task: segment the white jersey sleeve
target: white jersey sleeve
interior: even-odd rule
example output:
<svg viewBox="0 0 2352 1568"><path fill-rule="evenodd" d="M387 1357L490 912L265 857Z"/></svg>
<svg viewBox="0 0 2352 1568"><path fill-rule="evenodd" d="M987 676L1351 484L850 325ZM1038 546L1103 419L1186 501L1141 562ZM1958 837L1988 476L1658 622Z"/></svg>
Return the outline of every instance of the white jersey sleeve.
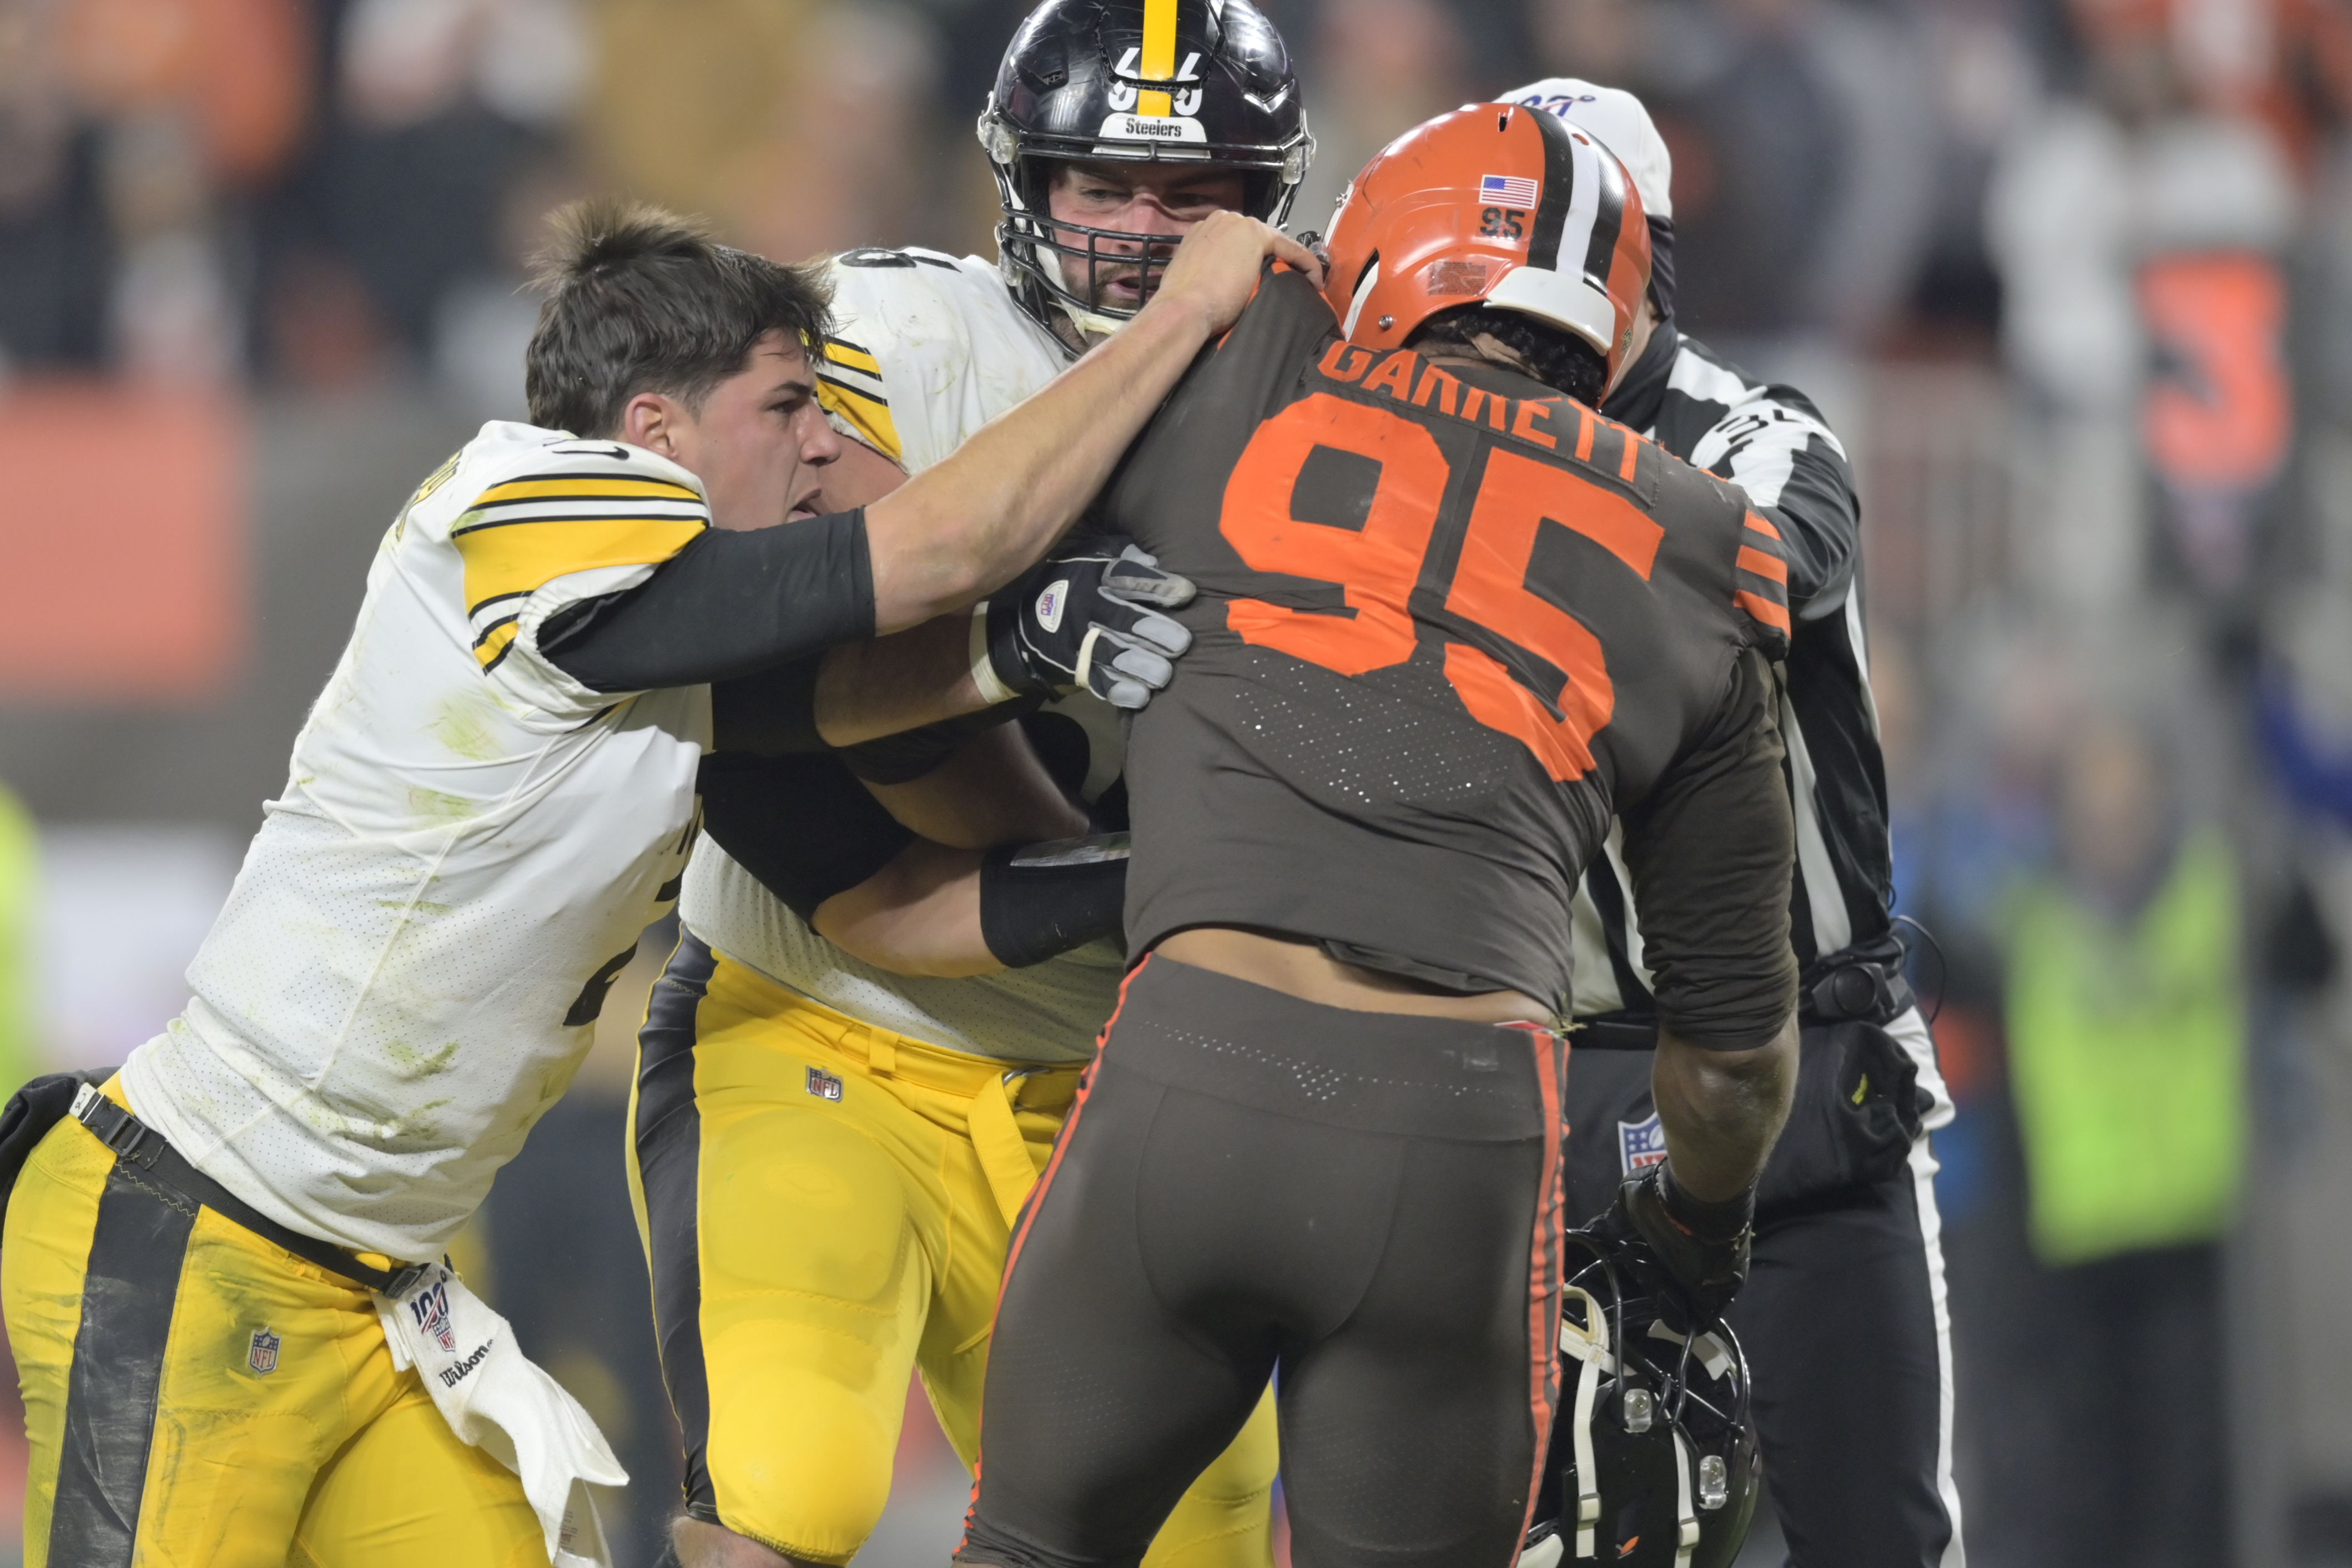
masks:
<svg viewBox="0 0 2352 1568"><path fill-rule="evenodd" d="M646 926L677 897L694 830L698 763L710 737L708 685L626 694L589 692L539 655L538 631L557 609L642 580L707 527L698 486L654 455L518 424L492 423L420 489L382 539L350 643L297 737L283 793L270 803L226 904L189 967L189 1006L123 1070L131 1108L199 1168L270 1218L312 1237L409 1261L431 1257L446 1245L578 1066L609 988Z"/></svg>
<svg viewBox="0 0 2352 1568"><path fill-rule="evenodd" d="M495 423L419 492L395 526L396 532L415 527L447 542L460 574L458 588L478 664L506 695L561 720L576 720L611 706L616 695L585 687L543 657L538 637L550 616L576 602L635 588L710 526L699 479L650 451L611 441L553 441L530 427ZM441 584L419 584L427 591L447 591Z"/></svg>
<svg viewBox="0 0 2352 1568"><path fill-rule="evenodd" d="M839 430L884 454L912 475L939 462L977 430L1052 381L1073 359L1066 348L1015 304L995 266L971 256L959 260L929 250L866 250L845 252L827 267L834 293L834 325L819 372L821 399Z"/></svg>

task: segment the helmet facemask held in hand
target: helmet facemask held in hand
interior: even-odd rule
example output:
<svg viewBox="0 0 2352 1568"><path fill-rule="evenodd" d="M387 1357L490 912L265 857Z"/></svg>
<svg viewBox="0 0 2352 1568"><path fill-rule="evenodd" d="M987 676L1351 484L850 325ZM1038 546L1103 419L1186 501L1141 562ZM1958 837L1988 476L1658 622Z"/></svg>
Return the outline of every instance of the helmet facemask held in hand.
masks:
<svg viewBox="0 0 2352 1568"><path fill-rule="evenodd" d="M1735 1335L1720 1322L1693 1336L1685 1333L1655 1289L1656 1267L1638 1242L1613 1242L1581 1230L1567 1236L1571 1262L1580 1252L1591 1260L1570 1275L1562 1293L1560 1391L1544 1483L1520 1568L1574 1568L1580 1563L1653 1568L1727 1568L1740 1552L1757 1500L1761 1477L1746 1362Z"/></svg>
<svg viewBox="0 0 2352 1568"><path fill-rule="evenodd" d="M1612 388L1635 356L1637 322L1651 268L1649 235L1639 196L1622 165L1589 134L1550 114L1515 105L1470 105L1415 128L1374 156L1340 201L1330 235L1327 296L1350 342L1378 349L1401 347L1421 328L1444 313L1480 307L1520 315L1582 340L1603 358Z"/></svg>
<svg viewBox="0 0 2352 1568"><path fill-rule="evenodd" d="M1149 298L1182 235L1094 226L1055 218L1048 201L1055 171L1077 163L1225 171L1241 177L1240 211L1279 225L1314 153L1297 84L1280 35L1246 0L1048 0L1031 14L1010 47L977 131L998 183L1003 217L996 235L1006 280L1027 311L1057 334L1064 321L1083 339L1113 332Z"/></svg>

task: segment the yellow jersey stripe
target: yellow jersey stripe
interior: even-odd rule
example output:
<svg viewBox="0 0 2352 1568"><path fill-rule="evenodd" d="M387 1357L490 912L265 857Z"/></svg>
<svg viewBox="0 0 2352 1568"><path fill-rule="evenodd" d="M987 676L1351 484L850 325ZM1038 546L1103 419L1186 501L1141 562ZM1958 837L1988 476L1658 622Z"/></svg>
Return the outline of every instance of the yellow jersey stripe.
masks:
<svg viewBox="0 0 2352 1568"><path fill-rule="evenodd" d="M896 463L903 463L903 444L887 402L854 391L839 382L819 375L817 392L821 406L847 424L856 437Z"/></svg>
<svg viewBox="0 0 2352 1568"><path fill-rule="evenodd" d="M1140 74L1146 80L1170 81L1175 76L1179 0L1145 0L1143 34L1140 53ZM1139 111L1145 114L1168 115L1168 94L1145 94ZM1148 105L1152 97L1160 98L1162 106L1156 110Z"/></svg>
<svg viewBox="0 0 2352 1568"><path fill-rule="evenodd" d="M852 370L860 371L879 377L882 372L878 361L874 355L836 340L826 340L824 359Z"/></svg>
<svg viewBox="0 0 2352 1568"><path fill-rule="evenodd" d="M599 568L657 564L674 556L708 526L699 518L602 518L520 521L509 525L475 528L453 538L465 563L465 597L469 616L490 601L530 592L562 576Z"/></svg>
<svg viewBox="0 0 2352 1568"><path fill-rule="evenodd" d="M476 499L475 506L507 501L554 498L611 499L619 500L669 499L698 503L702 499L692 488L666 480L597 476L517 480L491 487Z"/></svg>
<svg viewBox="0 0 2352 1568"><path fill-rule="evenodd" d="M476 644L477 659L486 671L503 658L519 632L519 622L509 619L495 628Z"/></svg>

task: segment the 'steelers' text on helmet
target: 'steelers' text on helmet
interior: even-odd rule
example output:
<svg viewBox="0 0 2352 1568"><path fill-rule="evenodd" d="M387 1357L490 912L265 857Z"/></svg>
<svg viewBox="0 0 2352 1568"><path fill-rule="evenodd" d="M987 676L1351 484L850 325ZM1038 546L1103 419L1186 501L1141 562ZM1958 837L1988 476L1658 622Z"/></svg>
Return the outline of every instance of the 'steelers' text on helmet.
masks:
<svg viewBox="0 0 2352 1568"><path fill-rule="evenodd" d="M1748 1372L1735 1335L1720 1322L1692 1336L1662 1317L1655 1262L1639 1245L1614 1246L1579 1230L1567 1236L1571 1271L1563 1292L1559 1401L1535 1528L1520 1560L1524 1568L1577 1568L1580 1563L1641 1568L1728 1568L1744 1542L1759 1490L1760 1468L1749 1406Z"/></svg>
<svg viewBox="0 0 2352 1568"><path fill-rule="evenodd" d="M1328 298L1350 341L1372 348L1396 347L1438 313L1478 304L1521 313L1581 337L1604 357L1612 385L1630 346L1651 263L1648 230L1638 194L1622 165L1589 134L1553 115L1513 105L1469 105L1414 128L1375 156L1342 197L1329 235Z"/></svg>
<svg viewBox="0 0 2352 1568"><path fill-rule="evenodd" d="M1046 196L1056 162L1201 163L1235 171L1244 176L1245 213L1280 225L1314 152L1298 86L1280 34L1248 0L1045 0L1026 19L1006 53L978 131L998 183L1003 215L997 236L1004 275L1025 308L1050 328L1063 312L1084 332L1108 333L1134 312L1098 299L1097 275L1111 268L1162 267L1181 236L1139 235L1052 222Z"/></svg>

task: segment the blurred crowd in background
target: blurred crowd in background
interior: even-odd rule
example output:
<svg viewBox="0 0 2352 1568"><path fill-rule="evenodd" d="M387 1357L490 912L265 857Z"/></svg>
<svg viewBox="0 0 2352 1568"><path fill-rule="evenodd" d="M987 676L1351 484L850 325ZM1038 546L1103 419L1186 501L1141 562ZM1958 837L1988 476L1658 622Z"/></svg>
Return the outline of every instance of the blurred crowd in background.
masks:
<svg viewBox="0 0 2352 1568"><path fill-rule="evenodd" d="M1575 74L1644 94L1674 153L1681 326L1819 402L1854 459L1865 517L1867 624L1895 810L1900 899L1960 1116L1937 1141L1954 1302L1967 1544L1979 1566L2352 1563L2352 1372L2341 1351L2352 1260L2352 8L2343 0L1268 0L1299 62L1320 154L1293 225L1315 228L1365 157L1424 116L1549 73ZM180 978L348 627L375 538L413 485L483 418L520 416L528 259L551 205L615 189L704 214L734 241L788 259L866 243L991 252L995 195L971 131L1019 0L0 0L0 1077L118 1061L182 1005ZM650 937L577 1089L502 1182L466 1261L531 1348L599 1414L639 1479L615 1534L645 1563L677 1470L619 1160L634 1006L661 954ZM861 1562L943 1561L962 1482L916 1403L892 1521ZM16 1416L0 1410L0 1473L23 1462Z"/></svg>

